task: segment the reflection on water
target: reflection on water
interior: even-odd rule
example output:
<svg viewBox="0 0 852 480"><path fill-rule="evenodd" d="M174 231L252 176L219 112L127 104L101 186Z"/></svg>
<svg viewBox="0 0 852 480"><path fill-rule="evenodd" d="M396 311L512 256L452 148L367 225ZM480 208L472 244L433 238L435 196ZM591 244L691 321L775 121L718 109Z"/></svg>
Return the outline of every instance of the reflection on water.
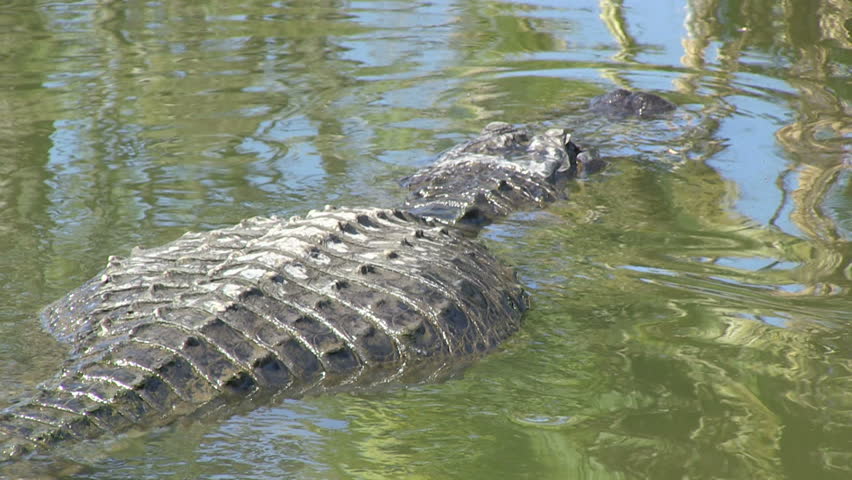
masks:
<svg viewBox="0 0 852 480"><path fill-rule="evenodd" d="M597 148L613 162L605 173L571 186L570 199L544 212L521 213L484 233L489 246L517 267L534 298L525 328L501 350L450 382L289 400L212 419L82 448L73 468L54 456L43 468L82 478L281 478L835 478L851 476L852 274L850 169L849 4L842 0L707 0L640 2L470 1L406 2L47 2L8 1L0 11L0 150L0 369L3 406L59 368L63 348L37 329L36 311L98 271L109 254L124 254L135 245L158 245L188 230L209 229L259 214L300 214L324 204L393 205L403 196L395 180L430 162L434 155L493 120L568 126L581 143ZM584 108L589 98L615 86L659 91L682 107L660 119L615 121L593 116Z"/></svg>
<svg viewBox="0 0 852 480"><path fill-rule="evenodd" d="M557 216L522 221L490 230L498 248L518 235L503 236L505 230L527 229L521 248L511 246L524 274L535 279L539 302L525 332L532 342L550 344L531 352L510 350L529 370L530 378L578 356L587 357L582 369L598 376L587 380L577 372L559 374L580 380L567 389L548 381L550 394L558 387L560 397L537 407L532 413L547 417L570 416L579 423L563 431L577 442L571 446L589 454L595 460L639 478L680 478L712 471L725 478L805 478L817 471L826 478L842 478L848 471L852 404L846 391L852 368L847 330L852 319L852 298L849 294L849 245L839 249L807 242L733 216L730 211L692 208L713 178L701 182L700 172L662 178L639 165L623 163L614 177L585 184L571 202L552 210ZM680 210L674 215L644 183L655 181ZM567 337L585 353L566 351L560 343ZM542 267L542 255L565 253ZM595 209L607 211L606 215L591 218L583 212Z"/></svg>

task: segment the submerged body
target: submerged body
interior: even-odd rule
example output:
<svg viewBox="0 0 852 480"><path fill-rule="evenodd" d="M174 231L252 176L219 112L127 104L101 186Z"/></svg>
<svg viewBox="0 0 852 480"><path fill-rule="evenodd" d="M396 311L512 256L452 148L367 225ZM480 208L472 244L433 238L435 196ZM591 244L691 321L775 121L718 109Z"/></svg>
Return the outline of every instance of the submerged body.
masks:
<svg viewBox="0 0 852 480"><path fill-rule="evenodd" d="M40 392L0 413L0 461L44 450L64 441L86 439L139 426L161 425L238 398L275 394L293 396L339 385L364 385L398 379L426 378L451 364L489 350L519 328L526 297L513 274L455 224L479 225L515 209L537 207L558 197L560 182L576 172L579 150L561 129L534 136L506 124L490 124L477 139L447 151L435 164L407 179L412 192L403 210L337 209L309 213L304 219L253 218L230 228L186 235L162 247L135 251L126 259L111 258L104 272L44 310L44 321L49 331L71 345L71 355L59 376L41 385Z"/></svg>

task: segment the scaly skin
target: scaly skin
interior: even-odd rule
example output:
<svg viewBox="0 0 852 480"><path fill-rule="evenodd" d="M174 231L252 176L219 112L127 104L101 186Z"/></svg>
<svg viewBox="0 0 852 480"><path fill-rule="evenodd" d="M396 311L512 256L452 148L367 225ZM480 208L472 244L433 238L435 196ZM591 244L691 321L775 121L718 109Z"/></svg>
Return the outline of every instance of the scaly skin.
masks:
<svg viewBox="0 0 852 480"><path fill-rule="evenodd" d="M617 89L591 99L589 105L592 110L611 116L620 117L636 116L642 118L654 117L675 110L676 105L669 101L657 95L643 92L633 92L623 89Z"/></svg>
<svg viewBox="0 0 852 480"><path fill-rule="evenodd" d="M479 227L519 209L543 206L562 196L562 188L565 180L575 175L578 167L578 155L581 151L570 139L568 132L562 129L551 129L541 135L531 136L524 130L499 121L487 125L479 136L447 151L432 165L405 179L404 184L411 191L403 208L417 215L436 219L459 226Z"/></svg>
<svg viewBox="0 0 852 480"><path fill-rule="evenodd" d="M0 417L3 456L9 459L68 440L89 438L139 425L161 425L232 395L247 396L284 391L297 395L305 390L359 382L365 377L369 383L402 377L410 369L426 363L436 370L453 358L476 355L492 348L518 328L526 299L511 270L500 265L482 246L448 229L398 210L342 209L311 213L304 219L253 218L230 228L199 234L189 234L163 247L136 251L127 260L112 259L102 274L48 308L45 316L55 333L73 341L73 355L60 376L44 384L38 396L8 409Z"/></svg>
<svg viewBox="0 0 852 480"><path fill-rule="evenodd" d="M526 298L512 271L499 263L483 246L466 237L456 224L480 225L516 209L538 207L559 197L561 182L575 173L584 156L563 130L555 129L534 137L505 123L490 124L479 137L446 152L437 163L407 179L412 192L403 210L343 209L309 213L305 219L252 218L230 228L186 235L162 247L134 251L126 260L112 257L102 273L47 308L42 317L50 332L71 345L72 351L60 375L40 386L40 392L0 413L0 462L66 442L124 431L131 427L161 425L224 403L231 397L294 396L339 385L364 385L398 379L425 378L449 365L487 352L519 328Z"/></svg>

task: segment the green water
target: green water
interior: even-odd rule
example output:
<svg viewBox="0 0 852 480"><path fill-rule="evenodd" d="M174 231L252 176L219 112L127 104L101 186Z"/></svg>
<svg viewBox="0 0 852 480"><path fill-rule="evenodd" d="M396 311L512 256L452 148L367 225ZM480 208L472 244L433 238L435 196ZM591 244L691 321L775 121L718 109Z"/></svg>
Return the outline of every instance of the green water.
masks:
<svg viewBox="0 0 852 480"><path fill-rule="evenodd" d="M393 205L403 196L395 182L493 120L569 128L613 162L603 174L569 186L569 198L542 212L521 212L482 233L485 242L516 269L532 294L533 306L522 331L494 353L450 381L286 401L68 451L0 475L32 474L73 478L311 478L852 479L852 180L850 101L852 7L845 0L617 1L280 1L6 1L0 5L0 397L2 407L59 370L66 349L41 331L37 315L42 307L97 273L109 255L166 242L189 230L209 230L254 215L297 215L326 204ZM682 106L673 116L651 121L610 122L584 110L587 99L616 86L657 91Z"/></svg>

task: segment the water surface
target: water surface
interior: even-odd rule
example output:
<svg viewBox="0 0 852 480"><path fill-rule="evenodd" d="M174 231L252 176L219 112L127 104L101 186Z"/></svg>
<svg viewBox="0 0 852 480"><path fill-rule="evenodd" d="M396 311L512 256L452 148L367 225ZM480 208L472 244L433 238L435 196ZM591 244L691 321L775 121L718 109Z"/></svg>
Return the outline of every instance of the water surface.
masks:
<svg viewBox="0 0 852 480"><path fill-rule="evenodd" d="M576 138L612 160L606 172L569 186L569 198L542 212L522 212L483 232L484 241L518 270L534 301L523 330L493 354L450 381L288 400L59 453L31 467L54 476L73 478L654 478L760 478L843 479L852 477L852 183L850 179L850 6L842 0L627 1L286 1L282 2L12 1L0 8L0 297L0 407L57 372L66 349L40 330L37 314L42 307L97 273L110 255L168 242L188 230L210 230L252 215L295 215L326 204L392 206L404 196L396 182L493 120L571 128ZM585 111L587 99L615 87L657 91L681 106L676 114L648 121L604 119Z"/></svg>

